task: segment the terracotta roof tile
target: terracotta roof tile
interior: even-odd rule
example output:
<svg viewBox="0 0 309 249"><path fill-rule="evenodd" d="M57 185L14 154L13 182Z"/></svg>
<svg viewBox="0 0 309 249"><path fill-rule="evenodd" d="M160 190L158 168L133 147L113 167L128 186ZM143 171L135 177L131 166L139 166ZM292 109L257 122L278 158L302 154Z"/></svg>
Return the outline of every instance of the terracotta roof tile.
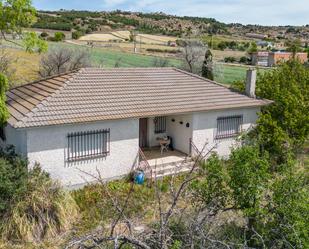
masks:
<svg viewBox="0 0 309 249"><path fill-rule="evenodd" d="M9 110L12 115L8 122L14 127L19 128L61 124L88 122L128 118L135 118L201 111L247 107L262 106L270 103L270 101L250 98L244 95L234 92L222 85L174 68L122 68L112 69L86 68L78 71L45 79L12 89L7 93Z"/></svg>

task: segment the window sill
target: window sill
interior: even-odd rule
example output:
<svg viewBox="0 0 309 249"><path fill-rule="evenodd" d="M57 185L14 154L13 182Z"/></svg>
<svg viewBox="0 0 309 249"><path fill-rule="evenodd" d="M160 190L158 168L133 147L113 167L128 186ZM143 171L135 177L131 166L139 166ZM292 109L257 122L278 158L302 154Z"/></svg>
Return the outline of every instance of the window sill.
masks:
<svg viewBox="0 0 309 249"><path fill-rule="evenodd" d="M223 139L236 137L240 135L240 133L237 133L228 135L215 136L216 141L217 140L219 140Z"/></svg>
<svg viewBox="0 0 309 249"><path fill-rule="evenodd" d="M108 156L109 154L109 152L105 152L107 153L104 153L96 155L84 156L72 158L67 159L66 162L71 163L84 161L88 161L95 160L100 158L104 158Z"/></svg>

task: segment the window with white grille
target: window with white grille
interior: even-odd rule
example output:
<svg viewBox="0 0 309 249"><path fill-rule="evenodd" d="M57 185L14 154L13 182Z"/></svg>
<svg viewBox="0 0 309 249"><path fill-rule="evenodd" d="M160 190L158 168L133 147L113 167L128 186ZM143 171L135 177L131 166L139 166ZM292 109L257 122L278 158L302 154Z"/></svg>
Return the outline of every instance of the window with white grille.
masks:
<svg viewBox="0 0 309 249"><path fill-rule="evenodd" d="M231 137L236 136L241 133L243 121L243 116L241 115L237 115L235 116L231 116L221 117L217 118L217 124L216 139L227 138Z"/></svg>

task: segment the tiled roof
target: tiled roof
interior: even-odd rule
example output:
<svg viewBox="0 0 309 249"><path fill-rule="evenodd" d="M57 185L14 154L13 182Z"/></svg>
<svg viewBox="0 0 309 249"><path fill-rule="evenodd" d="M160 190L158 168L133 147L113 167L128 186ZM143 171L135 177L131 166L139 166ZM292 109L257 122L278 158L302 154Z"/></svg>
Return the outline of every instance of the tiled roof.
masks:
<svg viewBox="0 0 309 249"><path fill-rule="evenodd" d="M174 68L117 68L113 69L85 68L76 72L60 75L14 88L7 92L8 99L7 103L11 116L8 122L14 127L20 128L75 123L131 118L135 118L203 111L247 107L262 106L270 103L270 101L250 98L244 95L234 92L219 84Z"/></svg>

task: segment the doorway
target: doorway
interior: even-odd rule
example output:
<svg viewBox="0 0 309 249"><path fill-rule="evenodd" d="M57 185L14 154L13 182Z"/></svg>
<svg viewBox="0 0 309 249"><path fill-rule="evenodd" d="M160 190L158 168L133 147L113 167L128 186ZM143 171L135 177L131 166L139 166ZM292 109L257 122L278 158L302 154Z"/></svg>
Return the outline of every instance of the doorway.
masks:
<svg viewBox="0 0 309 249"><path fill-rule="evenodd" d="M148 146L148 119L146 118L143 118L139 119L139 144L140 148L144 148Z"/></svg>

